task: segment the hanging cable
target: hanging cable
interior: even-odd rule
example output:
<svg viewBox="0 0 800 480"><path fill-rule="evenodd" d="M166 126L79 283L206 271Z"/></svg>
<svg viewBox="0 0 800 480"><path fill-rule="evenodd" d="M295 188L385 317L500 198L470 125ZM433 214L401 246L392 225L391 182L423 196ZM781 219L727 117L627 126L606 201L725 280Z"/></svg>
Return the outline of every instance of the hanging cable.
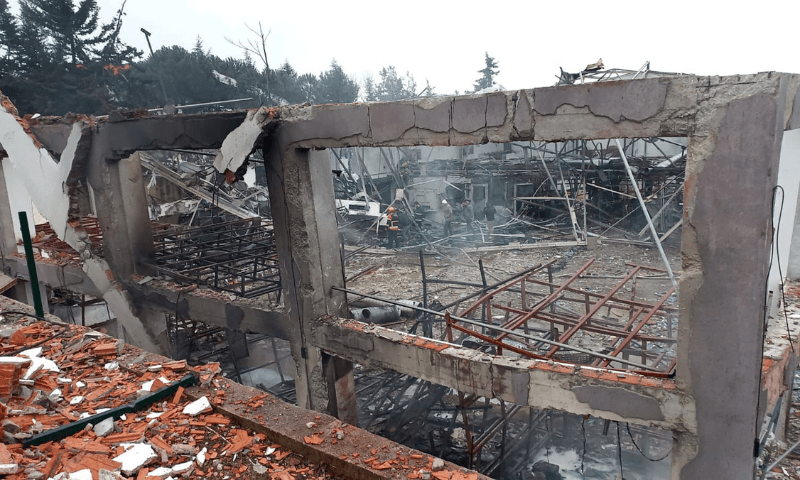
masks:
<svg viewBox="0 0 800 480"><path fill-rule="evenodd" d="M787 330L787 337L789 341L791 350L794 354L793 342L792 341L786 306L786 302L784 286L784 277L782 271L780 256L780 229L785 196L785 191L782 186L776 185L773 190L773 217L774 219L775 197L779 188L781 192L781 199L780 208L778 212L778 221L775 227L776 229L774 244L779 276L779 285L780 289L782 306ZM770 264L772 263L770 259Z"/></svg>
<svg viewBox="0 0 800 480"><path fill-rule="evenodd" d="M635 440L631 433L629 424L626 422L626 428L630 438L633 444L637 450L643 457L652 462L658 462L663 460L670 456L671 450L666 454L660 458L654 459L647 456L638 445Z"/></svg>
<svg viewBox="0 0 800 480"><path fill-rule="evenodd" d="M615 424L616 424L617 441L618 463L619 467L620 478L624 480L624 476L622 460L622 452L621 443L620 428L618 420Z"/></svg>
<svg viewBox="0 0 800 480"><path fill-rule="evenodd" d="M586 452L586 435L585 424L586 416L582 416L581 426L583 439L583 452L581 458L581 474L585 473L584 472L584 468Z"/></svg>
<svg viewBox="0 0 800 480"><path fill-rule="evenodd" d="M788 320L786 313L786 305L783 284L783 280L782 269L780 265L779 250L778 241L784 203L785 191L781 185L777 185L773 188L772 195L772 204L770 218L770 225L775 225L773 224L775 213L777 191L781 189L781 198L780 207L778 210L778 220L777 225L773 227L776 230L772 236L772 244L765 283L764 298L764 307L765 315L762 334L761 357L765 349L765 345L767 338L769 306L770 291L769 288L770 276L774 260L777 256L779 273L779 284L781 291L781 299L783 306L788 338L792 352L794 352ZM754 441L754 457L758 455L760 442L757 436ZM763 377L763 362L759 362L759 379ZM760 411L761 397L759 394L757 400L756 411Z"/></svg>

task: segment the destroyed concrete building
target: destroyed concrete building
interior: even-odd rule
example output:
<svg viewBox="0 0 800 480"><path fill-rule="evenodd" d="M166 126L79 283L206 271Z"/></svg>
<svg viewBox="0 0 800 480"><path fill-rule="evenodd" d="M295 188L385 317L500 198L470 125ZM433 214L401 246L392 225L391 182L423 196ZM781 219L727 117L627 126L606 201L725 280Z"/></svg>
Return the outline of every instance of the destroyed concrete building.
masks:
<svg viewBox="0 0 800 480"><path fill-rule="evenodd" d="M779 310L784 272L797 276L798 233L794 232L800 141L800 76L763 73L730 77L663 77L383 103L289 107L188 115L20 118L5 96L0 113L0 217L4 274L18 283L9 290L16 298L32 302L31 277L18 242L17 212L38 210L47 223L29 227L39 250L33 255L42 289L97 299L109 307L108 332L150 352L177 356L178 339L223 336L237 369L236 356L279 340L291 354L282 359L279 346L259 361L281 366L293 381L292 395L300 407L329 414L353 425L364 425L364 392L393 406L393 421L407 426L436 408L452 410L444 419L454 439L456 421L466 444L461 464L501 478L503 461L526 461L543 444L505 439L541 439L552 435L581 435L589 418L624 428L641 455L654 460L666 451L668 478L752 478L763 459L764 441L785 424L800 328ZM346 285L343 261L349 256L338 235L333 170L351 170L367 195L382 189L365 187L380 161L396 170L403 161L447 181L412 198L405 195L417 173L389 172L384 206L399 198L427 203L432 212L440 199L494 199L515 214L530 204L566 210L572 246L590 244L589 220L607 224L619 214L589 211L597 192L630 195L625 204L642 204L641 194L660 200L650 217L677 206L679 216L648 227L652 243L680 228L680 264L629 265L608 288L594 288L586 275L591 259L555 281L550 260L520 267L514 275L490 285L486 280L443 312L423 306L425 317L409 331L348 319L348 301L358 297L394 301L390 292L354 291ZM148 198L148 171L169 177L156 151L211 152L215 172L234 180L247 162L263 161L270 212L242 209L247 193L205 200L233 217L196 227L154 221ZM620 296L641 276L662 276L667 286L653 302ZM488 178L441 170L451 160L480 166L480 158L493 161ZM367 383L357 383L355 371L363 367L382 371ZM602 179L612 158L618 183ZM782 210L774 209L776 186L781 186ZM490 458L481 455L497 442L500 453ZM574 175L555 172L569 165L574 154ZM515 182L521 167L531 166L523 182ZM200 199L204 189L182 182ZM437 283L423 272L423 287ZM415 436L405 429L396 442ZM445 448L431 435L431 448ZM413 391L412 402L398 394Z"/></svg>

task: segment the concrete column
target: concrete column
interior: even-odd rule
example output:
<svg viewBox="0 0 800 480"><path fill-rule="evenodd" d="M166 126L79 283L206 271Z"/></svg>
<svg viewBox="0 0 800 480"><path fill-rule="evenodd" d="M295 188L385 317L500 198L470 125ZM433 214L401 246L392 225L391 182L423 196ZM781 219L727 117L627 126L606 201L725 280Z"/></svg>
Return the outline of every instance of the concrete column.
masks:
<svg viewBox="0 0 800 480"><path fill-rule="evenodd" d="M117 275L124 279L135 273L142 274L150 273L149 269L141 264L154 262L154 248L145 187L138 152L129 157L116 161L99 160L90 162L89 179L96 198L96 205L98 220L104 236L103 245L104 257Z"/></svg>
<svg viewBox="0 0 800 480"><path fill-rule="evenodd" d="M679 297L680 312L677 383L695 399L697 435L677 434L673 446L673 479L752 479L755 472L753 446L760 424L759 405L763 411L765 401L760 399L760 373L765 315L765 297L772 232L771 226L772 192L776 182L783 129L783 110L774 96L755 95L732 101L716 115L700 119L696 128L704 134L690 137L686 169L684 227L682 238L682 270Z"/></svg>
<svg viewBox="0 0 800 480"><path fill-rule="evenodd" d="M297 328L290 332L292 351L297 367L296 387L299 406L329 413L351 424L357 424L357 405L355 400L352 363L331 357L310 345L315 320L325 315L346 316L346 297L330 287L345 285L338 239L331 171L327 152L304 149L280 148L276 140L271 148L264 154L268 160L267 176L287 313Z"/></svg>

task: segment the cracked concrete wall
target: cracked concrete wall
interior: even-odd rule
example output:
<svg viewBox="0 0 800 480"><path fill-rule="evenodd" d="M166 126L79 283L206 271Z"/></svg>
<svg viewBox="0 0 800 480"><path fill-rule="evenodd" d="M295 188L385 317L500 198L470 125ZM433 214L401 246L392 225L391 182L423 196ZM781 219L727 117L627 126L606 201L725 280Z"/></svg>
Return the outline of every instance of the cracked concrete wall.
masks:
<svg viewBox="0 0 800 480"><path fill-rule="evenodd" d="M21 178L27 190L33 197L33 202L48 221L59 238L77 251L84 260L84 270L125 329L131 343L153 352L162 352L160 346L148 335L147 328L137 317L131 304L119 284L112 281L113 275L106 261L93 255L90 248L91 242L86 234L68 222L71 202L68 186L68 179L72 171L81 140L89 129L82 120L73 124L69 138L59 160L54 159L45 148L37 146L38 141L26 131L15 113L8 110L4 101L0 112L0 132L3 132L0 142L8 155L7 159Z"/></svg>

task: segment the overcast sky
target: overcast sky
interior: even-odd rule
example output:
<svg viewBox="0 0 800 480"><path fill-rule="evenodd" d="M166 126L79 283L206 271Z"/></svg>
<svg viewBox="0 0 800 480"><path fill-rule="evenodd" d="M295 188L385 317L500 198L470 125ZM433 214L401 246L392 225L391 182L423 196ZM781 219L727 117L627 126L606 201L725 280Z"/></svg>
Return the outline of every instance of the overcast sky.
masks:
<svg viewBox="0 0 800 480"><path fill-rule="evenodd" d="M484 52L488 51L499 63L498 83L508 89L526 88L553 85L560 66L573 73L602 57L606 67L637 69L650 60L652 70L725 75L773 70L800 73L800 55L797 50L798 1L710 2L704 0L659 2L642 1L618 2L577 0L454 2L406 0L402 2L293 0L127 0L122 36L125 42L147 52L142 26L152 33L153 48L176 44L191 50L200 35L206 49L221 57L243 55L224 38L246 40L252 36L244 26L261 24L271 32L268 42L269 63L276 68L286 59L301 73L320 73L335 58L347 73L360 80L368 73L376 77L382 66L394 65L400 73L411 72L421 89L427 77L437 93L446 94L470 89L484 65ZM96 0L106 21L116 12L123 0Z"/></svg>

